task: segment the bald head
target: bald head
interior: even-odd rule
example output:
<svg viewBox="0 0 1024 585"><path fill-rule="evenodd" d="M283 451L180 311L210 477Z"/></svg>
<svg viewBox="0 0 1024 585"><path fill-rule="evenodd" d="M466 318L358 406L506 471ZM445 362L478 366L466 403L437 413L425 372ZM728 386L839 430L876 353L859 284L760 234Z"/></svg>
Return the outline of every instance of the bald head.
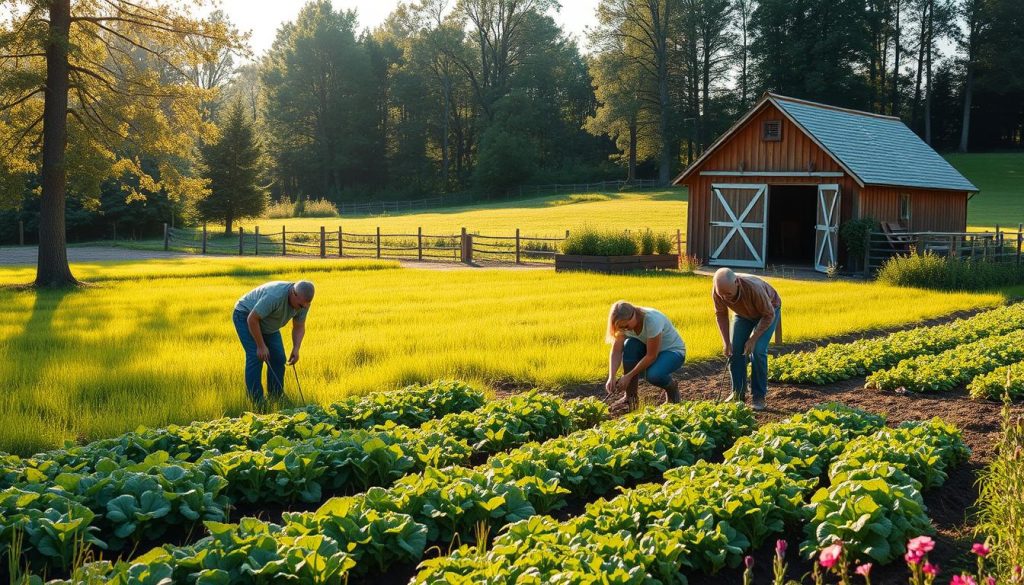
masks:
<svg viewBox="0 0 1024 585"><path fill-rule="evenodd" d="M315 293L315 288L312 282L304 280L302 280L295 283L294 287L297 294L301 296L306 301L312 301Z"/></svg>
<svg viewBox="0 0 1024 585"><path fill-rule="evenodd" d="M733 270L726 268L721 268L715 272L713 279L713 289L721 298L729 299L734 296L737 288L736 281L737 277Z"/></svg>

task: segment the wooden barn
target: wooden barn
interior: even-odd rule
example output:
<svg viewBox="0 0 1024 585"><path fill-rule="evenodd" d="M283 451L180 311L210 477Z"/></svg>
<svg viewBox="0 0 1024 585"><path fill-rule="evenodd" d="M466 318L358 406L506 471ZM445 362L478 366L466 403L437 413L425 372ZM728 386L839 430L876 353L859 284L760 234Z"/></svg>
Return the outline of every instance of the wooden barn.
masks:
<svg viewBox="0 0 1024 585"><path fill-rule="evenodd" d="M808 265L822 271L842 261L837 227L851 218L871 217L890 226L917 232L965 232L968 200L978 189L916 135L898 118L835 107L768 93L673 182L689 187L687 251L710 265L762 268L769 264Z"/></svg>

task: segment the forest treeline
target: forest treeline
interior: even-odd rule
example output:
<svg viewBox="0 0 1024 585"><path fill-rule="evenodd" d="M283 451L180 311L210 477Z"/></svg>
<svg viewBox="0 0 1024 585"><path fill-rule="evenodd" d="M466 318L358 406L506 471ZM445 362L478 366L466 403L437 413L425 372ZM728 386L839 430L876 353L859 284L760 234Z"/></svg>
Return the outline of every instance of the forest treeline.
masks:
<svg viewBox="0 0 1024 585"><path fill-rule="evenodd" d="M194 47L203 57L175 75L204 93L176 98L199 100L202 122L216 128L178 143L178 189L151 188L130 165L102 178L93 189L69 189L67 220L72 239L109 235L121 222L123 235L192 219L230 220L258 213L269 200L327 199L334 202L410 198L460 191L495 197L524 184L631 178L670 180L767 91L900 117L938 151L985 151L1021 148L1024 119L1024 5L1020 0L600 0L597 25L580 40L567 35L553 16L561 6L553 0L423 0L403 3L374 29L362 28L357 14L321 0L304 4L294 21L282 25L271 48L262 55L245 55L241 42ZM38 205L30 179L24 196L7 199L20 209L5 213L0 238L10 241L14 217L31 222ZM128 140L116 147L154 177L170 168L151 160L150 144ZM160 59L149 59L160 75L168 74ZM132 38L142 45L160 40L143 35ZM210 18L232 31L223 13ZM196 124L196 120L169 118L168 123Z"/></svg>

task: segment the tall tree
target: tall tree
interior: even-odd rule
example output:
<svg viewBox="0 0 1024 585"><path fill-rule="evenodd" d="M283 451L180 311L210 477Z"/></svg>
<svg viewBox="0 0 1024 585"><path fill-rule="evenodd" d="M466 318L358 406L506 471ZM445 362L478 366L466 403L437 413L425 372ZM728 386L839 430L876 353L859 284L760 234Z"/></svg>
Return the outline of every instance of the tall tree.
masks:
<svg viewBox="0 0 1024 585"><path fill-rule="evenodd" d="M143 198L144 192L165 189L176 197L203 190L203 183L184 174L180 160L188 158L198 136L214 131L203 118L201 106L209 94L189 82L186 70L206 57L193 49L195 38L207 39L210 49L237 45L237 38L221 23L201 20L175 7L149 0L90 0L73 3L69 0L14 0L6 2L11 19L4 31L0 61L0 138L5 154L0 170L7 197L19 197L27 174L39 175L41 198L36 286L65 286L77 283L67 262L65 208L69 189L97 198L104 178L137 177L139 188L123 183L128 197ZM152 170L142 167L140 151L156 162Z"/></svg>
<svg viewBox="0 0 1024 585"><path fill-rule="evenodd" d="M961 52L965 61L965 76L962 97L963 104L961 130L958 151L964 153L968 152L971 112L977 64L983 43L987 35L991 22L991 12L988 0L964 0L960 6L960 15L963 20L966 29L963 34L959 36Z"/></svg>
<svg viewBox="0 0 1024 585"><path fill-rule="evenodd" d="M750 19L755 5L754 0L735 0L734 9L737 20L736 25L738 29L737 35L739 41L737 45L738 54L736 58L739 68L740 107L745 110L749 105L749 67L748 63L750 42Z"/></svg>
<svg viewBox="0 0 1024 585"><path fill-rule="evenodd" d="M243 103L239 98L230 105L221 128L219 139L202 147L202 157L209 184L209 193L196 204L200 215L205 220L225 222L225 233L231 234L235 219L258 216L265 211L267 203L267 192L260 184L262 153L252 122Z"/></svg>
<svg viewBox="0 0 1024 585"><path fill-rule="evenodd" d="M670 145L670 129L673 110L670 98L670 62L673 12L678 0L601 0L598 6L599 27L596 38L607 38L622 37L625 43L633 48L629 53L633 58L634 64L649 76L651 83L644 86L644 95L657 113L657 134L659 142L658 171L659 183L668 184L672 168L672 157Z"/></svg>
<svg viewBox="0 0 1024 585"><path fill-rule="evenodd" d="M307 4L300 10L296 21L282 26L263 63L262 74L266 103L265 115L270 153L275 161L275 188L277 194L303 198L311 195L340 201L344 190L371 183L368 178L375 176L381 163L379 148L383 141L380 135L380 114L376 100L377 83L373 76L368 51L356 38L356 14L352 11L337 12L328 0L318 0Z"/></svg>
<svg viewBox="0 0 1024 585"><path fill-rule="evenodd" d="M650 128L645 123L647 103L641 98L639 87L648 81L639 69L632 66L631 59L626 56L625 44L620 36L611 40L616 44L614 48L606 45L604 51L594 56L591 69L599 105L594 116L587 121L586 128L595 135L607 135L611 137L622 154L619 158L625 162L627 171L626 180L630 182L637 180L637 167L641 140L650 140Z"/></svg>

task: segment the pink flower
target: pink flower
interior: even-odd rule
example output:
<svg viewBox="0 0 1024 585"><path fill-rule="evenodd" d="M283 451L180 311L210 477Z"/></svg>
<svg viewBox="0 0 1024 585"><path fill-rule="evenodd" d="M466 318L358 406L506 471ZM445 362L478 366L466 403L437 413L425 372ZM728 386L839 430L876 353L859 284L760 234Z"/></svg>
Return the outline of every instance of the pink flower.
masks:
<svg viewBox="0 0 1024 585"><path fill-rule="evenodd" d="M997 585L997 581L996 581L995 577L989 576L986 579L986 585Z"/></svg>
<svg viewBox="0 0 1024 585"><path fill-rule="evenodd" d="M950 585L977 585L976 581L972 576L966 575L956 575L950 580Z"/></svg>
<svg viewBox="0 0 1024 585"><path fill-rule="evenodd" d="M922 556L934 549L935 544L932 538L925 536L919 536L909 541L907 546L908 550L916 552Z"/></svg>
<svg viewBox="0 0 1024 585"><path fill-rule="evenodd" d="M972 552L980 557L984 557L988 555L992 550L983 543L974 543L972 547Z"/></svg>
<svg viewBox="0 0 1024 585"><path fill-rule="evenodd" d="M870 563L866 563L856 567L855 572L857 574L866 577L868 577L874 564Z"/></svg>
<svg viewBox="0 0 1024 585"><path fill-rule="evenodd" d="M939 572L939 565L934 565L926 561L922 567L922 572L927 575L936 576Z"/></svg>
<svg viewBox="0 0 1024 585"><path fill-rule="evenodd" d="M748 569L752 569L754 565L754 559L753 557L749 555L745 557L744 562L746 568Z"/></svg>
<svg viewBox="0 0 1024 585"><path fill-rule="evenodd" d="M907 563L912 565L920 563L924 556L924 553L917 551L913 550L909 550L905 553L904 558Z"/></svg>
<svg viewBox="0 0 1024 585"><path fill-rule="evenodd" d="M786 552L788 545L787 541L783 539L777 540L775 549L777 557L781 559L785 557Z"/></svg>
<svg viewBox="0 0 1024 585"><path fill-rule="evenodd" d="M833 567L842 555L842 541L837 541L822 550L819 557L819 562L822 567L827 568Z"/></svg>

